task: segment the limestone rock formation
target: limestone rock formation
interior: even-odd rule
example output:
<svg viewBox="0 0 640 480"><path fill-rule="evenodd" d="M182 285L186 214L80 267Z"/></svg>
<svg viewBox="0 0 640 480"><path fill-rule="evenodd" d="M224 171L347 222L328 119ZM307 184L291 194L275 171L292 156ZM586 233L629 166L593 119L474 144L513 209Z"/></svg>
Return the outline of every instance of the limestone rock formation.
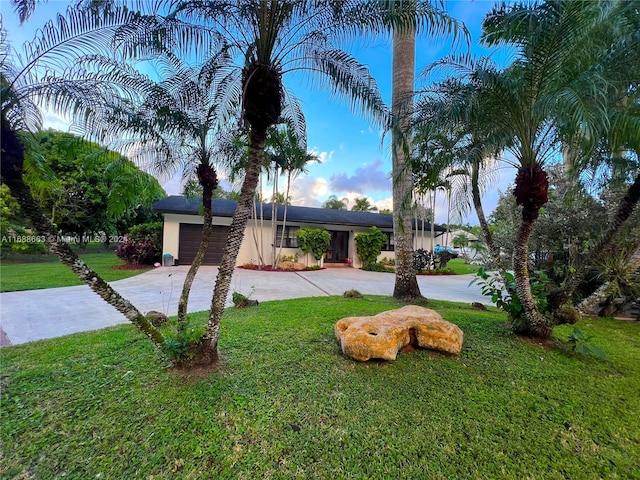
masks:
<svg viewBox="0 0 640 480"><path fill-rule="evenodd" d="M347 356L359 361L366 361L372 358L377 358L387 360L395 360L399 350L408 345L436 350L458 355L461 351L463 340L463 331L457 326L444 320L438 313L433 310L418 306L410 305L399 309L383 312L374 316L344 318L338 321L335 326L335 334L340 342L343 353Z"/></svg>

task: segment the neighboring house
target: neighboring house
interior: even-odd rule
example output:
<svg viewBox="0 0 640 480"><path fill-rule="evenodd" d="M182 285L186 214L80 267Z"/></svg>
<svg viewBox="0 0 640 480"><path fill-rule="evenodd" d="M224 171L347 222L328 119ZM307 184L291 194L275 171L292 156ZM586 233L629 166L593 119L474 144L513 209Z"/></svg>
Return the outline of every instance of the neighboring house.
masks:
<svg viewBox="0 0 640 480"><path fill-rule="evenodd" d="M392 215L386 214L294 206L288 206L282 255L291 256L298 254L302 260L304 256L297 244L297 230L302 227L321 228L330 232L332 240L324 260L325 265L344 264L346 259L351 259L356 267L360 265L356 254L354 237L357 233L369 231L370 227L375 226L387 235L388 240L380 258L394 258L394 244ZM187 265L192 262L200 244L203 218L199 213L201 204L201 199L180 196L170 196L155 203L154 210L162 214L164 219L163 240L163 254L173 256L176 264ZM271 204L264 204L261 222L259 204L257 218L250 218L237 259L237 265L256 262L258 258L258 245L262 244L265 262L271 263L271 250L273 239L271 224ZM214 199L212 205L214 226L204 264L217 265L221 262L224 246L236 203L234 200ZM276 247L280 247L284 206L277 206L277 232ZM419 239L423 232L414 232L415 244L427 242L430 247L429 226L425 232L426 239ZM445 230L437 225L435 229L439 233Z"/></svg>
<svg viewBox="0 0 640 480"><path fill-rule="evenodd" d="M467 238L469 242L469 247L472 248L474 243L479 241L479 238L475 235L467 231L461 229L457 229L446 232L439 233L439 237L436 239L436 243L440 245L445 246L453 247L453 240L457 235L464 234Z"/></svg>

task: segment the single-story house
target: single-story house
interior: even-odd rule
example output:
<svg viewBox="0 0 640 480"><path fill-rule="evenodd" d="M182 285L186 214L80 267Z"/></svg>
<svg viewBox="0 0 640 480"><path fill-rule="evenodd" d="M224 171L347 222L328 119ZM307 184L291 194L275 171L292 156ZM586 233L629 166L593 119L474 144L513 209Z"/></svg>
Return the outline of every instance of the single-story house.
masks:
<svg viewBox="0 0 640 480"><path fill-rule="evenodd" d="M467 231L459 229L455 229L448 232L444 232L440 234L436 242L443 246L453 247L453 240L456 236L461 235L465 235L469 243L468 247L472 247L475 242L480 242L479 238L475 235Z"/></svg>
<svg viewBox="0 0 640 480"><path fill-rule="evenodd" d="M355 235L360 232L366 232L374 225L388 237L380 258L394 258L394 240L392 214L386 214L294 206L288 206L286 222L284 226L284 243L281 255L292 256L298 254L302 260L304 255L297 245L297 232L301 227L322 228L331 233L331 243L324 260L326 266L345 263L345 259L350 259L355 266L359 266L355 246ZM181 196L169 196L155 203L154 210L162 214L164 219L163 238L163 256L173 256L175 264L187 265L193 262L201 240L203 217L200 213L201 199ZM257 262L261 244L265 262L271 262L273 239L271 223L272 204L263 204L260 216L260 205L255 219L253 215L249 220L237 259L237 265ZM203 264L218 265L222 257L224 245L236 204L234 200L212 199L213 223L214 224L207 255ZM430 248L430 224L421 230L414 230L414 248ZM279 249L283 227L284 205L277 206L276 245ZM434 226L437 233L443 232L445 228Z"/></svg>

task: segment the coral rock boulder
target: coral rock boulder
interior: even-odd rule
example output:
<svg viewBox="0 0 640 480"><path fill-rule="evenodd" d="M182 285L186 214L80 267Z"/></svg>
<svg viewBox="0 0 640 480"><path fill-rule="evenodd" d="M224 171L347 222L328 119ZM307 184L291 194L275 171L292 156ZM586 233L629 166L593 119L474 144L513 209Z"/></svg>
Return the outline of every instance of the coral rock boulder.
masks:
<svg viewBox="0 0 640 480"><path fill-rule="evenodd" d="M445 321L436 311L418 306L407 306L400 309L383 312L374 316L362 317L349 317L339 320L335 326L335 334L341 345L342 350L345 355L359 361L366 361L372 358L388 360L395 360L399 350L408 345L436 350L457 355L461 352L463 340L463 333L461 329L452 323Z"/></svg>

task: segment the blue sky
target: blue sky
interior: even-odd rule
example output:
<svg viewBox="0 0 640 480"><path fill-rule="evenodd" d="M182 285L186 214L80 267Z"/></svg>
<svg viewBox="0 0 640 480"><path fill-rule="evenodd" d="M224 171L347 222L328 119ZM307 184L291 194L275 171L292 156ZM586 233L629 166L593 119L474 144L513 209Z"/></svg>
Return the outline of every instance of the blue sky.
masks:
<svg viewBox="0 0 640 480"><path fill-rule="evenodd" d="M305 79L285 77L285 83L300 100L307 120L308 149L320 157L321 162L310 166L307 174L296 179L291 192L293 205L320 206L332 194L349 199L352 207L355 197L366 197L379 208L392 208L390 171L391 163L388 141L381 145L381 132L331 96L329 92L313 88ZM485 0L458 0L447 2L447 10L454 17L465 22L472 36L472 52L477 55L491 55L499 64L508 61L508 52L489 50L480 46L481 21L496 2ZM19 25L8 0L0 0L0 11L11 42L16 49L25 41L33 38L35 30L59 11L64 10L70 2L52 0L38 5L35 15L23 27ZM368 42L351 50L357 59L368 66L377 82L386 102L390 104L392 55L390 40ZM451 53L451 40L423 37L418 39L416 49L416 67L418 74L426 65ZM515 178L515 170L506 168L501 170L498 182L484 197L486 212L492 211L496 203L499 190L503 190ZM444 195L440 195L436 212L436 222L446 222L446 205ZM63 130L68 129L65 120L48 114L46 126ZM180 193L179 178L163 182L168 194ZM461 220L475 225L477 220L473 214ZM416 90L428 80L418 78L416 84ZM265 197L271 197L271 187L265 185Z"/></svg>

